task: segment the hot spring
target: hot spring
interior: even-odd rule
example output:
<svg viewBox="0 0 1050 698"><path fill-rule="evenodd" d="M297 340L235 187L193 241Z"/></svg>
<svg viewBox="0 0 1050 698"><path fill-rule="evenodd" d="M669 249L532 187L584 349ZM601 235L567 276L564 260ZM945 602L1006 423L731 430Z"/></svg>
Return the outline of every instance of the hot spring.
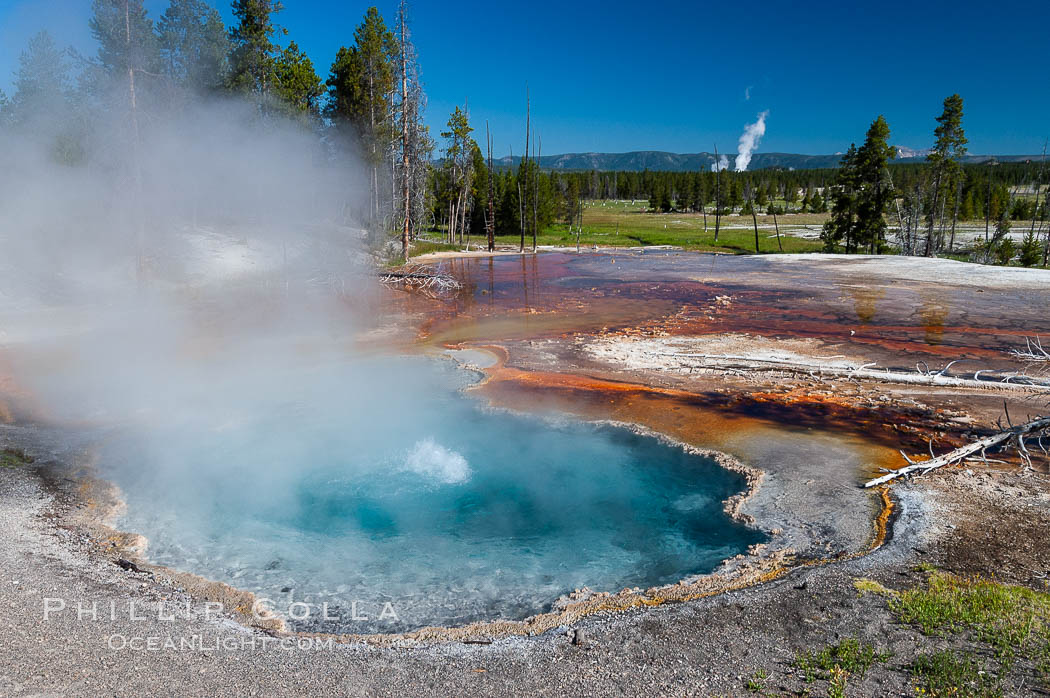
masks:
<svg viewBox="0 0 1050 698"><path fill-rule="evenodd" d="M249 381L217 377L212 387L218 408L170 415L147 433L139 429L109 433L103 455L104 473L122 488L128 505L120 528L147 536L149 560L253 591L281 612L294 602L327 607L330 620L313 611L294 628L343 632L390 632L492 619L520 619L549 609L558 596L585 586L600 592L664 584L709 571L763 538L761 533L728 517L722 502L746 487L743 477L670 443L620 427L587 423L556 415L530 416L488 409L461 390L474 378L450 362L418 357L322 360L282 378L282 391L254 387L258 373ZM230 390L246 397L231 408L220 397ZM375 376L396 376L388 384Z"/></svg>

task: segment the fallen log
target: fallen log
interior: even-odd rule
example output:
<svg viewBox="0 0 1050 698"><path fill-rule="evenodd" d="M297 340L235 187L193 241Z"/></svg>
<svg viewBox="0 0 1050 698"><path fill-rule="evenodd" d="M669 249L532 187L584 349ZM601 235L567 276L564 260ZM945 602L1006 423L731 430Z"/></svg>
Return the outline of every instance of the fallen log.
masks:
<svg viewBox="0 0 1050 698"><path fill-rule="evenodd" d="M1050 428L1050 417L1043 417L1025 424L1008 429L984 438L940 456L932 457L928 460L915 462L902 453L910 465L888 473L865 483L865 489L884 484L897 478L917 472L924 473L943 466L959 462L974 454L1007 441L1013 438L1017 438L1019 451L1027 455L1027 450L1024 445L1024 437L1029 434L1041 432Z"/></svg>
<svg viewBox="0 0 1050 698"><path fill-rule="evenodd" d="M382 270L378 275L381 282L387 284L407 286L426 291L450 292L459 290L462 286L456 278L448 274L439 272L432 268L425 265L411 265L405 267Z"/></svg>
<svg viewBox="0 0 1050 698"><path fill-rule="evenodd" d="M670 352L657 355L682 359L701 359L704 363L681 366L687 368L744 369L772 371L776 370L813 375L871 380L891 383L989 389L1029 390L1035 392L1050 392L1050 382L1011 373L1002 380L980 379L979 375L984 371L977 371L974 378L946 375L947 367L936 373L930 371L913 373L886 369L873 369L874 362L858 366L838 364L824 364L771 357L767 358L742 355L683 353Z"/></svg>
<svg viewBox="0 0 1050 698"><path fill-rule="evenodd" d="M1027 363L1050 363L1050 353L1042 346L1041 337L1037 336L1033 339L1026 337L1026 350L1015 349L1008 352L1013 357Z"/></svg>

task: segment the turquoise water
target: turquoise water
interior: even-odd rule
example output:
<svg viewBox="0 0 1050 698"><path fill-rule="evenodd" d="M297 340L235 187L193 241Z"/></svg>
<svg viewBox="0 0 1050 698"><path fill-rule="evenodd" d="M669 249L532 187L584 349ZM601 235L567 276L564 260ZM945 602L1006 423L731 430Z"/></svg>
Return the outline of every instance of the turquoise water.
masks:
<svg viewBox="0 0 1050 698"><path fill-rule="evenodd" d="M122 528L147 535L153 561L225 581L267 597L277 611L302 615L309 604L297 627L352 632L386 632L496 618L519 619L547 610L557 597L583 585L602 592L664 584L707 571L761 539L761 533L728 519L721 502L744 488L743 478L669 443L621 428L583 423L554 415L534 417L484 409L477 400L459 392L468 375L445 362L408 358L323 363L283 376L273 385L216 382L213 399L186 416L175 414L150 430L112 436L105 461L129 502Z"/></svg>

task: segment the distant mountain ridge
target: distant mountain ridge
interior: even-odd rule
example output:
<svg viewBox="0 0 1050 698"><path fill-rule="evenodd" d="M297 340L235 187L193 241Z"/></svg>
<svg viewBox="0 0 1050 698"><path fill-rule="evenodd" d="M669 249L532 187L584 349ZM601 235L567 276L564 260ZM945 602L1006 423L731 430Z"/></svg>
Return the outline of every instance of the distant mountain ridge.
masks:
<svg viewBox="0 0 1050 698"><path fill-rule="evenodd" d="M642 171L647 169L653 171L710 171L716 160L714 154L706 152L684 154L661 151L635 151L623 153L573 153L541 156L540 167L546 170L577 171ZM774 168L799 169L833 168L839 165L842 154L815 155L769 152L755 152L752 157L749 170ZM1022 162L1026 160L1038 160L1040 156L1014 155L999 156L971 155L964 158L966 163L978 163L993 159L1004 162ZM928 151L895 146L898 156L893 162L902 163L923 162ZM502 168L517 166L521 156L505 156L494 161L495 166ZM730 170L734 169L735 153L726 153Z"/></svg>

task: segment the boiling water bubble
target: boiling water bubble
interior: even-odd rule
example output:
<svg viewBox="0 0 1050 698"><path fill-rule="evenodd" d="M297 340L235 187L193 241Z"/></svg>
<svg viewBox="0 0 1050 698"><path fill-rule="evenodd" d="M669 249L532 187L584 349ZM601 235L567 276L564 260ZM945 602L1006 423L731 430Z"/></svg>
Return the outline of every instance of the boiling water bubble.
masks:
<svg viewBox="0 0 1050 698"><path fill-rule="evenodd" d="M426 438L417 442L413 448L408 454L405 461L405 468L409 471L444 484L452 484L463 483L469 480L471 474L471 470L467 461L460 453L446 448L439 444L431 438Z"/></svg>

